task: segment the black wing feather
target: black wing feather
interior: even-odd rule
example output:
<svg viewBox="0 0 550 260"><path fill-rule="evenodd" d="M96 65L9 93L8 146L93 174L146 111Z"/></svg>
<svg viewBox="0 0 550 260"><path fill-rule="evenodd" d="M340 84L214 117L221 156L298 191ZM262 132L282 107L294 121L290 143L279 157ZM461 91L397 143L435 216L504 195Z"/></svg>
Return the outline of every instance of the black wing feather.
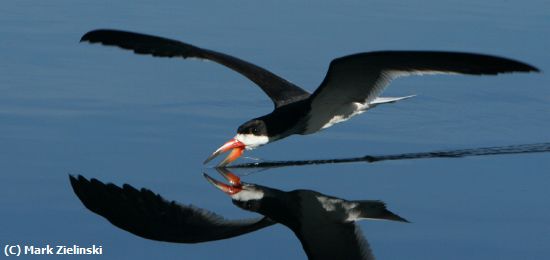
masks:
<svg viewBox="0 0 550 260"><path fill-rule="evenodd" d="M415 71L444 71L467 74L478 75L493 75L501 73L539 71L537 68L525 63L507 58L483 54L460 52L434 51L377 51L373 52L361 53L342 57L334 60L334 64L342 62L346 63L353 60L360 61L376 66L382 70Z"/></svg>
<svg viewBox="0 0 550 260"><path fill-rule="evenodd" d="M201 48L182 42L165 38L137 33L117 30L103 29L91 31L82 36L81 41L87 41L91 43L98 43L115 46L125 49L133 50L136 54L148 54L159 57L171 57L194 58L210 60L223 65L243 75L255 83L271 98L276 108L296 101L309 97L309 93L295 85L261 67L229 55Z"/></svg>
<svg viewBox="0 0 550 260"><path fill-rule="evenodd" d="M76 195L89 210L105 218L115 226L141 237L154 240L181 243L198 243L229 238L255 231L274 224L269 218L259 218L246 220L230 221L214 213L198 208L167 201L160 196L147 189L138 190L127 184L121 188L113 184L105 184L95 179L88 180L81 176L76 177L70 176L71 184Z"/></svg>
<svg viewBox="0 0 550 260"><path fill-rule="evenodd" d="M362 53L346 56L333 60L323 81L320 86L310 97L311 108L308 115L307 133L312 133L329 126L329 122L336 118L341 122L346 120L364 110L374 106L369 106L396 77L421 74L452 74L493 75L501 73L540 71L538 69L525 63L506 58L480 54L457 52L429 51L379 51L375 52Z"/></svg>
<svg viewBox="0 0 550 260"><path fill-rule="evenodd" d="M341 73L350 73L346 76L351 79L356 78L358 73L367 73L371 74L382 73L386 71L417 72L435 72L477 75L494 75L502 73L523 72L539 72L538 68L522 62L506 58L482 54L459 52L433 51L376 51L349 55L335 59L330 63L328 72L323 82L313 95L318 95L324 88L329 87L328 81L333 77L342 77Z"/></svg>

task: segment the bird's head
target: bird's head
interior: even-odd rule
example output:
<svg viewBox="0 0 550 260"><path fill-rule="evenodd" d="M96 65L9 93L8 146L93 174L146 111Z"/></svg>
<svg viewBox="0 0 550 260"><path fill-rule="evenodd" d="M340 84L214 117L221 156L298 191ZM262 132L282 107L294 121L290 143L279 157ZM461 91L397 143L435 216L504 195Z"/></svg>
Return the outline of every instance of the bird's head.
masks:
<svg viewBox="0 0 550 260"><path fill-rule="evenodd" d="M297 205L295 198L291 196L293 192L287 192L255 184L241 182L240 178L225 168L215 168L229 183L229 185L214 179L206 174L203 175L210 183L231 197L233 204L245 210L255 212L263 215L274 221L287 225L296 222L296 215L288 213L296 210Z"/></svg>
<svg viewBox="0 0 550 260"><path fill-rule="evenodd" d="M232 200L235 205L243 209L250 211L262 213L261 209L262 201L266 195L266 193L269 193L269 190L264 187L258 185L241 182L239 177L225 169L219 167L218 172L230 183L228 184L224 183L215 179L211 177L205 173L203 174L206 179L217 188L219 189L231 197Z"/></svg>
<svg viewBox="0 0 550 260"><path fill-rule="evenodd" d="M237 133L233 138L220 147L205 160L204 165L219 155L225 152L231 151L231 153L221 162L216 166L221 167L225 166L240 157L245 150L251 150L270 142L265 121L258 119L253 119L243 124L238 128Z"/></svg>

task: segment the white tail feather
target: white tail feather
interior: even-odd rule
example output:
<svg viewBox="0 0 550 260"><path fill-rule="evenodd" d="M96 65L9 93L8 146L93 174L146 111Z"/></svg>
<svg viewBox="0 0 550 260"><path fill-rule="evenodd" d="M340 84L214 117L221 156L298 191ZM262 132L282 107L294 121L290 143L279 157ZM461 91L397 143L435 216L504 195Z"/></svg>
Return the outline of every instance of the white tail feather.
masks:
<svg viewBox="0 0 550 260"><path fill-rule="evenodd" d="M369 106L373 106L381 104L397 102L398 101L411 98L417 95L408 95L410 96L398 97L378 97L374 99L370 104L369 102Z"/></svg>

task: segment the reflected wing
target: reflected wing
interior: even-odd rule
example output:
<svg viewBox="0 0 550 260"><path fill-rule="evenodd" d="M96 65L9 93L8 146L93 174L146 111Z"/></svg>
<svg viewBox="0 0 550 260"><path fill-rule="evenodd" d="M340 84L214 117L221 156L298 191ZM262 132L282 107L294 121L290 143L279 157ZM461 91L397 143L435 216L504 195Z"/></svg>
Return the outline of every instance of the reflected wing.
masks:
<svg viewBox="0 0 550 260"><path fill-rule="evenodd" d="M380 51L351 55L336 59L331 62L326 76L320 87L311 95L311 110L308 125L309 132L328 127L334 123L344 121L357 114L369 108L369 104L377 98L392 79L402 76L430 74L459 74L482 75L495 75L501 73L538 71L538 69L527 64L509 59L486 55L468 53L429 51Z"/></svg>
<svg viewBox="0 0 550 260"><path fill-rule="evenodd" d="M106 45L111 45L126 49L132 50L138 54L148 54L159 57L170 57L195 58L209 60L216 62L229 68L243 75L255 83L271 98L277 108L289 103L309 97L309 93L284 79L260 67L229 55L201 48L182 42L165 38L130 32L115 30L102 29L88 32L80 40L92 43L100 43Z"/></svg>
<svg viewBox="0 0 550 260"><path fill-rule="evenodd" d="M114 225L122 229L144 238L161 241L183 243L196 243L224 239L248 233L275 224L269 218L261 218L233 221L227 220L214 213L191 206L181 205L173 201L169 202L151 191L146 189L138 190L127 184L121 188L113 184L105 184L95 179L88 180L81 176L77 178L70 176L71 184L76 195L89 210L105 218Z"/></svg>

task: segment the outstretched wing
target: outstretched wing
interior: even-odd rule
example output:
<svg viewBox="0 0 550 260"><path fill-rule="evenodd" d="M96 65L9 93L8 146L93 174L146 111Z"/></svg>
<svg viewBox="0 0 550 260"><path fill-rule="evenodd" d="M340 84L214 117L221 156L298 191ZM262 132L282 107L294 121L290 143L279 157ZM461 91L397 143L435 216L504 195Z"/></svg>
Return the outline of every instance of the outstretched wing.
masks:
<svg viewBox="0 0 550 260"><path fill-rule="evenodd" d="M81 41L87 41L91 43L100 43L106 45L111 45L126 49L132 50L137 54L147 54L159 57L170 57L195 58L209 60L219 63L243 75L255 83L271 98L276 108L289 103L309 97L309 93L284 79L260 67L229 55L201 48L182 42L165 38L137 33L117 30L101 29L91 31L82 36Z"/></svg>
<svg viewBox="0 0 550 260"><path fill-rule="evenodd" d="M76 177L70 176L71 184L76 195L89 210L105 218L115 226L141 237L154 240L181 243L198 243L229 238L255 231L274 224L269 218L261 218L233 221L227 220L216 214L196 207L179 204L173 201L169 202L151 191L143 188L139 191L126 183L122 188L112 184L105 184L95 179L88 180L81 176Z"/></svg>
<svg viewBox="0 0 550 260"><path fill-rule="evenodd" d="M311 110L309 117L307 132L314 132L345 120L369 108L369 104L375 100L392 80L401 76L429 74L459 74L482 75L495 75L501 73L539 71L535 67L518 61L494 56L468 53L431 51L380 51L376 52L361 53L343 57L333 60L330 65L326 76L320 87L311 95Z"/></svg>

